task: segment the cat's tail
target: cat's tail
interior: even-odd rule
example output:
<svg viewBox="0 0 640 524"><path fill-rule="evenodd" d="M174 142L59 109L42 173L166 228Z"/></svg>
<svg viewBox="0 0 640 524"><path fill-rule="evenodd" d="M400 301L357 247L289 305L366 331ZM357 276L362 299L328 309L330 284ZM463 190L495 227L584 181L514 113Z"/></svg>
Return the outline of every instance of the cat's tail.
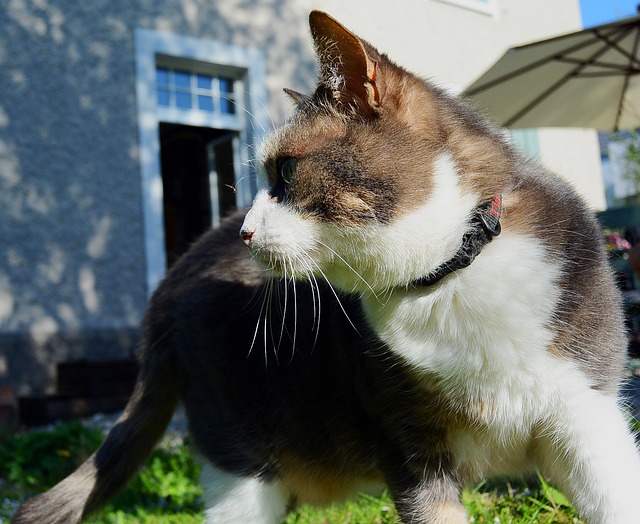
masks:
<svg viewBox="0 0 640 524"><path fill-rule="evenodd" d="M108 434L100 448L81 465L77 470L48 491L29 500L22 505L12 519L12 524L65 524L76 523L89 513L99 508L132 477L148 456L163 434L179 401L182 377L173 352L169 347L154 347L144 358L133 393L122 415Z"/></svg>

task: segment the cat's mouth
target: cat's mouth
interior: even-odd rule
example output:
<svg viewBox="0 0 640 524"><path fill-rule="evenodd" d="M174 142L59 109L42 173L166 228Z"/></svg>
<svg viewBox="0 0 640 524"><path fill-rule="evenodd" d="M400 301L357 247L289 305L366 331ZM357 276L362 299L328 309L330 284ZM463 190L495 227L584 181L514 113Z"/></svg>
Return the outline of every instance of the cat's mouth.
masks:
<svg viewBox="0 0 640 524"><path fill-rule="evenodd" d="M270 273L275 277L290 279L304 279L308 278L308 272L300 271L300 264L296 261L283 259L275 254L262 250L252 252L252 257Z"/></svg>
<svg viewBox="0 0 640 524"><path fill-rule="evenodd" d="M318 225L310 220L305 220L289 208L273 200L266 191L262 191L257 195L252 207L247 214L240 232L241 241L248 247L253 258L273 274L289 279L305 280L314 274L322 272L322 250L319 245L319 236Z"/></svg>

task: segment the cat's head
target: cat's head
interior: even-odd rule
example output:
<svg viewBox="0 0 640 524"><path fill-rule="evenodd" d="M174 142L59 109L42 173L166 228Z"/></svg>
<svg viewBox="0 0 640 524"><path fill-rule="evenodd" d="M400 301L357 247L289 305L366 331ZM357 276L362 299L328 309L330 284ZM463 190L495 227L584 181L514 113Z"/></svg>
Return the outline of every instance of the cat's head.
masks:
<svg viewBox="0 0 640 524"><path fill-rule="evenodd" d="M382 290L403 285L434 270L457 251L474 209L503 188L508 170L508 153L497 132L468 108L439 89L405 71L325 13L313 11L309 20L319 64L319 82L312 96L288 91L297 103L296 114L266 143L261 160L268 177L268 188L259 192L240 232L257 259L278 274L302 279L322 277L346 291Z"/></svg>

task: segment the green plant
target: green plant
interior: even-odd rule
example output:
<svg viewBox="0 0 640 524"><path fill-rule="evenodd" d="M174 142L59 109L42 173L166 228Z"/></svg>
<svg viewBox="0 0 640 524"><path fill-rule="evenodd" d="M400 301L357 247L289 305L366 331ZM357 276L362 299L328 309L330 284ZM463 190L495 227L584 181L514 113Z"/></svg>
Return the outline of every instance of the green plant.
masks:
<svg viewBox="0 0 640 524"><path fill-rule="evenodd" d="M5 438L0 441L0 477L29 489L37 489L42 490L48 488L70 473L92 453L99 445L103 438L102 432L96 429L89 428L76 421L58 424L50 431L39 431L15 435L10 438Z"/></svg>
<svg viewBox="0 0 640 524"><path fill-rule="evenodd" d="M463 491L462 500L469 514L470 522L481 524L584 524L563 495L542 477L525 480L502 480L482 483L474 489ZM386 491L380 498L361 494L354 501L335 505L322 509L304 506L287 516L282 524L394 524L399 522L390 496Z"/></svg>
<svg viewBox="0 0 640 524"><path fill-rule="evenodd" d="M3 433L0 437L0 524L7 520L26 497L49 488L72 471L98 447L103 437L99 430L88 428L78 422L56 424L51 431L36 431L25 434Z"/></svg>
<svg viewBox="0 0 640 524"><path fill-rule="evenodd" d="M164 445L154 451L142 470L108 506L88 519L89 524L194 524L202 522L201 491L197 481L199 470L188 447L181 440L171 446ZM47 488L69 473L97 447L102 438L101 431L87 428L76 422L57 424L51 431L0 436L0 524L10 517L24 497ZM542 477L538 476L525 482L503 481L482 484L476 488L463 492L463 502L469 512L470 522L492 524L578 524L582 523L565 497ZM326 508L301 507L287 516L282 524L397 524L397 516L390 495L386 492L379 497L361 494L351 501Z"/></svg>
<svg viewBox="0 0 640 524"><path fill-rule="evenodd" d="M181 445L169 450L160 448L154 451L144 467L140 472L106 508L106 512L122 509L131 512L140 507L150 510L161 510L168 513L172 513L185 511L195 513L201 510L200 498L203 493L198 483L199 470L187 446Z"/></svg>
<svg viewBox="0 0 640 524"><path fill-rule="evenodd" d="M527 524L584 524L563 494L548 483L539 473L537 477L523 481L519 480L501 480L491 483L483 483L472 490L466 490L463 494L463 502L475 523Z"/></svg>
<svg viewBox="0 0 640 524"><path fill-rule="evenodd" d="M339 504L334 504L326 508L316 508L308 506L302 506L290 514L283 520L282 524L395 524L400 523L389 493L385 491L382 495L377 497L362 493L352 500Z"/></svg>
<svg viewBox="0 0 640 524"><path fill-rule="evenodd" d="M0 524L12 514L22 500L31 495L47 489L70 473L95 450L103 439L103 432L85 426L79 422L67 422L55 425L50 431L37 431L25 434L9 434L0 438ZM90 517L89 521L96 524L137 523L193 523L202 521L200 497L202 492L197 481L199 470L187 446L180 439L179 443L155 449L143 469L102 511Z"/></svg>

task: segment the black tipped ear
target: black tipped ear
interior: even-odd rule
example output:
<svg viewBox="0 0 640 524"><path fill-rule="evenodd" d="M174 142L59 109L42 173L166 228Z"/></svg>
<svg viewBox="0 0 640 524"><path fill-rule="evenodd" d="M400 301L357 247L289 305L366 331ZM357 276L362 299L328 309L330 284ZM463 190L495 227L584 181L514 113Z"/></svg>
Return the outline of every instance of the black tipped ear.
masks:
<svg viewBox="0 0 640 524"><path fill-rule="evenodd" d="M283 90L288 96L292 98L294 102L298 105L300 105L306 97L307 96L303 94L288 88L283 88Z"/></svg>
<svg viewBox="0 0 640 524"><path fill-rule="evenodd" d="M310 16L310 26L320 67L320 84L325 88L331 91L335 99L348 105L356 105L368 117L375 115L381 104L382 95L381 82L381 77L378 65L381 57L374 48L362 40L326 13L319 11L311 11Z"/></svg>

